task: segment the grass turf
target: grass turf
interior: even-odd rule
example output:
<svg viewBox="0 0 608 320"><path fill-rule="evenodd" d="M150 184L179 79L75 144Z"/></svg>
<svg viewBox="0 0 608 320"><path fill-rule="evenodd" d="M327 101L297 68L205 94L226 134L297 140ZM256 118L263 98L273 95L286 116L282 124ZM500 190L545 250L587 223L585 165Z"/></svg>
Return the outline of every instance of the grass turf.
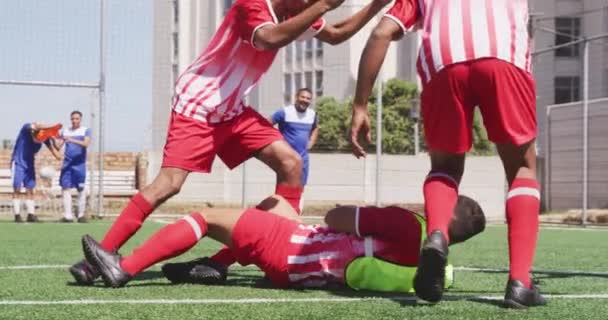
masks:
<svg viewBox="0 0 608 320"><path fill-rule="evenodd" d="M19 270L3 268L8 266L41 265L68 265L82 258L79 237L88 232L99 240L109 226L108 221L88 224L26 224L18 225L8 222L0 222L0 319L273 319L340 319L344 318L413 319L584 319L608 319L608 275L582 274L586 272L608 272L608 230L565 230L545 229L541 230L535 266L536 270L581 271L579 275L535 272L544 293L556 295L573 294L597 294L605 296L594 299L553 298L548 306L524 311L505 310L499 307L499 300L479 300L471 296L502 296L507 276L504 272L491 271L458 271L454 288L447 293L450 300L435 305L417 304L412 301L398 301L390 297L407 295L384 295L365 292L309 290L276 290L263 280L260 272L251 267L231 269L228 285L222 286L172 285L162 277L157 266L143 273L125 288L80 287L72 284L70 276L64 268L52 268ZM481 235L462 245L451 248L451 260L454 265L461 266L504 269L508 264L505 226L491 226ZM233 302L217 304L159 304L8 305L2 304L11 301L120 300L141 300L145 299L227 299ZM177 259L184 260L213 253L220 245L205 239L190 252ZM121 251L126 253L163 225L148 221L137 236ZM283 302L247 304L234 303L241 299L287 299ZM373 300L339 302L331 299L376 296ZM290 302L291 299L320 299L313 302Z"/></svg>

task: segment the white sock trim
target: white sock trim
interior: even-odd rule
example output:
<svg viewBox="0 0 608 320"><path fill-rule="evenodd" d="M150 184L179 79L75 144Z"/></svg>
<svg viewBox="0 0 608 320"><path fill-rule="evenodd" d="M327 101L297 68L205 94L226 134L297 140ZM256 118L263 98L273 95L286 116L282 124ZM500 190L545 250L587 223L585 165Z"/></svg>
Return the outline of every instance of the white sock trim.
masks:
<svg viewBox="0 0 608 320"><path fill-rule="evenodd" d="M361 237L359 229L360 210L360 207L356 207L355 212L355 232L357 236Z"/></svg>
<svg viewBox="0 0 608 320"><path fill-rule="evenodd" d="M29 199L25 201L27 212L29 214L35 214L35 201Z"/></svg>
<svg viewBox="0 0 608 320"><path fill-rule="evenodd" d="M72 197L71 192L70 190L66 190L62 192L63 203L64 209L64 218L69 219L73 219L72 206Z"/></svg>
<svg viewBox="0 0 608 320"><path fill-rule="evenodd" d="M79 191L78 198L78 211L77 215L79 219L80 218L83 217L85 212L86 206L86 194L84 190L83 191Z"/></svg>
<svg viewBox="0 0 608 320"><path fill-rule="evenodd" d="M14 199L12 200L13 206L13 212L15 215L19 215L21 210L21 200L19 199Z"/></svg>
<svg viewBox="0 0 608 320"><path fill-rule="evenodd" d="M510 190L507 195L507 200L508 200L514 197L521 196L531 196L536 198L540 201L540 192L537 188L525 187L517 187L517 188Z"/></svg>
<svg viewBox="0 0 608 320"><path fill-rule="evenodd" d="M436 177L442 177L447 179L451 181L454 185L454 186L458 187L459 184L458 183L453 177L447 174L439 172L435 172L433 173L429 173L427 176L426 180Z"/></svg>
<svg viewBox="0 0 608 320"><path fill-rule="evenodd" d="M189 216L185 216L183 219L189 223L193 230L198 241L199 240L202 238L202 232L201 228L197 222L192 216L188 215Z"/></svg>

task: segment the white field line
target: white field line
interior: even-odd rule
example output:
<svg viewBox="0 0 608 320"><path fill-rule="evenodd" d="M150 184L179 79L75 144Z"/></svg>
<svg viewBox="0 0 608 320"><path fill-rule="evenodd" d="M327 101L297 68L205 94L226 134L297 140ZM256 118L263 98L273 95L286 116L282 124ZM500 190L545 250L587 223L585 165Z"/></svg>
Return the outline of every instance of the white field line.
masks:
<svg viewBox="0 0 608 320"><path fill-rule="evenodd" d="M205 304L209 305L220 304L265 304L288 303L341 303L350 302L381 301L385 300L396 301L416 302L417 298L413 296L386 296L384 297L364 297L342 298L330 298L326 297L312 298L255 298L233 299L149 299L101 300L92 299L72 300L0 300L0 305L99 305L103 304L132 305L169 304ZM586 299L595 299L599 300L608 299L608 293L606 294L549 294L543 295L549 299L562 299L571 300ZM478 300L500 301L504 297L497 295L493 296L485 295L468 295L462 296L452 295L448 295L443 298L448 301L471 300Z"/></svg>

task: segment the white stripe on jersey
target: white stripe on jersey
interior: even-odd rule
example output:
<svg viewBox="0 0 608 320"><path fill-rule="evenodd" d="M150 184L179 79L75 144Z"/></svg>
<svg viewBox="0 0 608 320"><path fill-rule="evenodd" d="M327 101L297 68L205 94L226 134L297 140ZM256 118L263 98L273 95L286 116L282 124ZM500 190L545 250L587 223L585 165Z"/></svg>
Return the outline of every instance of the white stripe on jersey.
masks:
<svg viewBox="0 0 608 320"><path fill-rule="evenodd" d="M453 62L460 61L466 61L466 56L464 46L464 31L463 18L462 14L456 14L456 12L461 12L462 5L461 0L450 0L448 5L449 11L455 13L450 15L449 27L450 31L449 39L452 59ZM442 23L446 23L445 21Z"/></svg>
<svg viewBox="0 0 608 320"><path fill-rule="evenodd" d="M321 253L299 256L291 256L293 255L288 256L288 264L305 264L311 262L317 262L320 260L325 260L334 259L340 256L340 252L321 252Z"/></svg>
<svg viewBox="0 0 608 320"><path fill-rule="evenodd" d="M347 236L343 234L332 233L328 234L314 234L312 238L307 236L292 235L290 242L296 244L311 244L317 242L324 243L336 241L346 238Z"/></svg>
<svg viewBox="0 0 608 320"><path fill-rule="evenodd" d="M510 62L511 38L511 32L504 32L504 26L510 24L508 15L507 0L500 0L492 2L492 10L494 18L494 32L496 36L497 59L498 58L502 59Z"/></svg>
<svg viewBox="0 0 608 320"><path fill-rule="evenodd" d="M431 17L431 27L432 31L430 39L430 45L432 58L437 71L443 67L443 62L441 54L441 45L440 47L441 41L440 39L441 15L437 14ZM439 13L440 9L436 8L436 12Z"/></svg>
<svg viewBox="0 0 608 320"><path fill-rule="evenodd" d="M485 0L479 1L471 0L471 15L473 46L476 59L477 58L490 56L491 54L489 34L486 10L485 5Z"/></svg>
<svg viewBox="0 0 608 320"><path fill-rule="evenodd" d="M521 0L513 0L514 14L516 27L515 34L515 59L514 64L522 67L526 66L526 53L529 44L527 30L527 20L526 18L527 14L526 9L523 4Z"/></svg>
<svg viewBox="0 0 608 320"><path fill-rule="evenodd" d="M342 277L345 270L341 269L328 269L324 271L309 272L303 273L301 273L289 274L289 277L290 281L295 282L300 281L306 279L310 277L317 277L322 278L328 275L330 275L336 277Z"/></svg>

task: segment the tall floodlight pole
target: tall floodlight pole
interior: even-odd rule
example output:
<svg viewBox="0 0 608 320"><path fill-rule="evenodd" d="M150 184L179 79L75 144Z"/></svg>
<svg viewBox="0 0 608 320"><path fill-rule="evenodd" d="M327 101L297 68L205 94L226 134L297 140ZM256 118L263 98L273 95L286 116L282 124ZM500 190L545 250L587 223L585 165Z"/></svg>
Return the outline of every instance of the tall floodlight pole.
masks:
<svg viewBox="0 0 608 320"><path fill-rule="evenodd" d="M418 155L419 153L419 121L420 115L419 111L420 105L420 100L417 98L411 98L410 103L410 111L409 115L410 117L414 122L414 155Z"/></svg>
<svg viewBox="0 0 608 320"><path fill-rule="evenodd" d="M382 116L383 106L382 95L383 91L382 74L380 71L377 78L377 93L376 132L376 175L375 179L376 183L376 190L375 205L380 207L381 203L380 199L381 197L381 166L382 144Z"/></svg>
<svg viewBox="0 0 608 320"><path fill-rule="evenodd" d="M583 71L583 175L582 180L583 184L582 193L582 224L584 227L587 223L588 193L588 167L589 139L588 135L589 127L589 112L588 108L589 96L589 41L585 41L584 44Z"/></svg>

